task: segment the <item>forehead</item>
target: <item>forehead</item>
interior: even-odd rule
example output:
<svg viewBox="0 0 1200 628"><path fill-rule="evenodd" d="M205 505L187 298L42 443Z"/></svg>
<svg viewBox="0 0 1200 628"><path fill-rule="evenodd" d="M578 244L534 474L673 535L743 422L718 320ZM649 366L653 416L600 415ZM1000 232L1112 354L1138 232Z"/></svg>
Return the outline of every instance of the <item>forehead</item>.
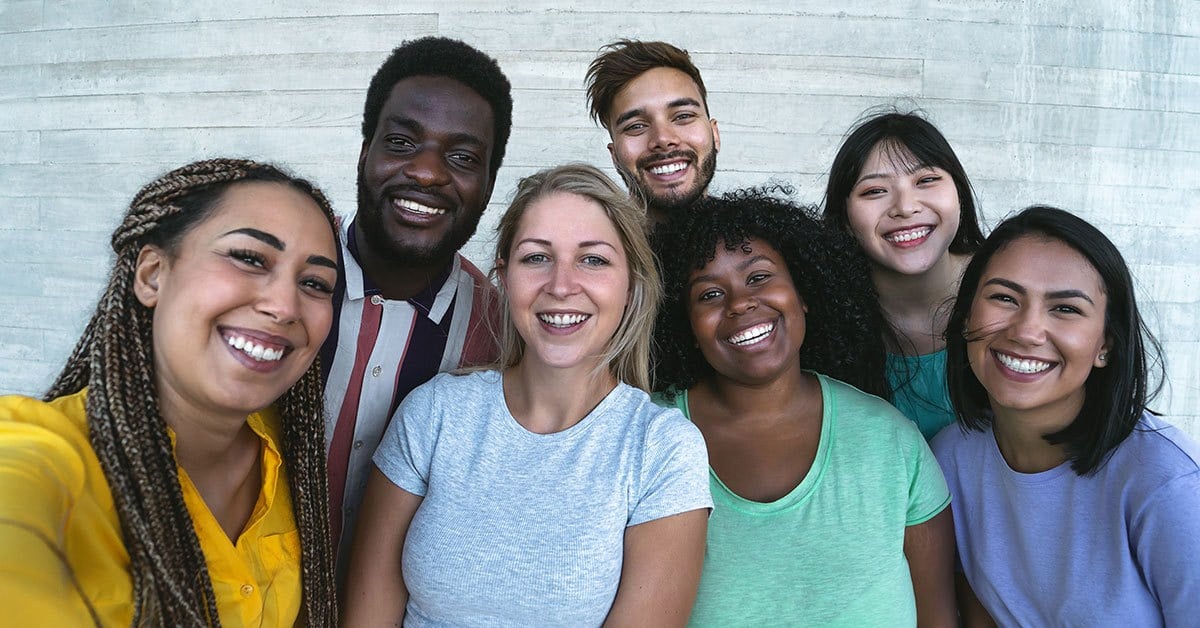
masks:
<svg viewBox="0 0 1200 628"><path fill-rule="evenodd" d="M517 231L517 242L527 237L572 244L585 241L604 241L620 249L619 237L616 227L602 206L594 200L577 194L562 192L553 192L535 199L526 209L521 218Z"/></svg>
<svg viewBox="0 0 1200 628"><path fill-rule="evenodd" d="M999 249L988 262L983 274L983 281L996 277L1012 280L1034 292L1050 291L1068 289L1082 290L1091 295L1101 295L1105 292L1102 278L1086 257L1060 240L1037 235L1026 235L1018 238Z"/></svg>
<svg viewBox="0 0 1200 628"><path fill-rule="evenodd" d="M614 118L630 110L639 108L654 109L665 109L672 102L682 98L690 98L704 106L704 101L697 84L684 72L674 68L664 67L657 67L644 72L627 83L615 95L610 116Z"/></svg>
<svg viewBox="0 0 1200 628"><path fill-rule="evenodd" d="M220 197L211 214L193 230L209 237L218 237L234 229L251 227L272 234L286 243L293 241L329 249L322 254L334 252L333 229L323 211L311 197L285 184L272 182L245 182L231 185Z"/></svg>
<svg viewBox="0 0 1200 628"><path fill-rule="evenodd" d="M694 276L703 273L708 274L716 270L735 271L739 265L752 258L764 258L778 266L785 266L782 254L770 244L762 240L754 238L750 238L730 250L724 240L718 240L713 255L713 259L708 261L703 267L694 270L690 273Z"/></svg>
<svg viewBox="0 0 1200 628"><path fill-rule="evenodd" d="M392 88L381 110L376 133L387 125L390 119L401 119L415 122L428 132L436 134L469 134L484 142L490 152L494 139L494 114L490 105L479 93L461 82L447 76L412 76L398 81Z"/></svg>
<svg viewBox="0 0 1200 628"><path fill-rule="evenodd" d="M936 168L937 166L927 163L919 157L899 139L893 138L885 138L874 145L868 154L863 166L861 174L876 172L912 173L927 168Z"/></svg>

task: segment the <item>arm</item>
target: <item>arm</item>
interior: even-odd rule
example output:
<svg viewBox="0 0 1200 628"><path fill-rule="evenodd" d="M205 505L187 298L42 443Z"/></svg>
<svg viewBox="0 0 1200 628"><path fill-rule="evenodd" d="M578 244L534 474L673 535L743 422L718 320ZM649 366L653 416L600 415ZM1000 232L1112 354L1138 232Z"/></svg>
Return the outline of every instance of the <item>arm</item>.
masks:
<svg viewBox="0 0 1200 628"><path fill-rule="evenodd" d="M368 481L356 532L352 542L341 624L345 626L401 626L409 593L403 579L401 558L408 529L413 517L423 498L408 492L393 484L375 467Z"/></svg>
<svg viewBox="0 0 1200 628"><path fill-rule="evenodd" d="M926 522L906 527L903 546L910 570L916 602L918 623L920 627L933 626L955 626L957 621L952 594L953 586L953 564L955 548L953 523L950 507L948 506L941 512Z"/></svg>
<svg viewBox="0 0 1200 628"><path fill-rule="evenodd" d="M955 586L957 603L963 626L967 628L991 628L998 626L974 593L964 574L960 572L955 574Z"/></svg>
<svg viewBox="0 0 1200 628"><path fill-rule="evenodd" d="M703 563L708 514L708 509L697 509L631 526L625 532L622 573L615 599L604 626L682 626L686 624L696 595Z"/></svg>

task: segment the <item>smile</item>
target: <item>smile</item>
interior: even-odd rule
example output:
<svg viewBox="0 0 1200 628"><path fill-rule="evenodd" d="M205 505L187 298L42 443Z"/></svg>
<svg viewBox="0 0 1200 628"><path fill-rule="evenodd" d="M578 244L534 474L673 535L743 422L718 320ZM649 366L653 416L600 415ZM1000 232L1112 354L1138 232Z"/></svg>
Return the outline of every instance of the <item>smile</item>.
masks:
<svg viewBox="0 0 1200 628"><path fill-rule="evenodd" d="M769 336L775 329L775 322L755 325L732 336L727 339L728 343L739 346L746 346L754 344L763 340Z"/></svg>
<svg viewBox="0 0 1200 628"><path fill-rule="evenodd" d="M1023 374L1031 374L1043 372L1054 366L1054 363L1033 359L1020 359L999 352L993 351L993 353L1000 362L1007 368L1015 372Z"/></svg>
<svg viewBox="0 0 1200 628"><path fill-rule="evenodd" d="M654 174L659 176L671 174L685 170L688 166L688 162L675 162L673 163L650 167L649 171Z"/></svg>
<svg viewBox="0 0 1200 628"><path fill-rule="evenodd" d="M889 233L884 236L887 241L898 243L904 243L918 240L927 236L933 231L933 228L928 226L915 227L917 228L901 230Z"/></svg>
<svg viewBox="0 0 1200 628"><path fill-rule="evenodd" d="M227 343L232 347L241 351L255 360L261 362L272 362L280 360L286 351L283 347L277 348L270 348L246 339L241 336L226 336Z"/></svg>
<svg viewBox="0 0 1200 628"><path fill-rule="evenodd" d="M553 327L560 328L565 328L580 324L589 318L591 315L583 314L538 314L538 319L544 323Z"/></svg>
<svg viewBox="0 0 1200 628"><path fill-rule="evenodd" d="M431 207L406 199L394 199L393 202L396 206L404 210L423 215L434 216L442 215L446 213L445 209Z"/></svg>

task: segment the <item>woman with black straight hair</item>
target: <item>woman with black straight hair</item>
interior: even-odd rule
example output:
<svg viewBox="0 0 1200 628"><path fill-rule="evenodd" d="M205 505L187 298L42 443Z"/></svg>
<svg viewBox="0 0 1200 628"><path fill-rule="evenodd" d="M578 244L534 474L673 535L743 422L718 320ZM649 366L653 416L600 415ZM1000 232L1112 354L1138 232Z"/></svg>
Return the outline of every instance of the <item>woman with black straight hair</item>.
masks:
<svg viewBox="0 0 1200 628"><path fill-rule="evenodd" d="M947 327L947 382L961 429L945 429L932 443L953 495L956 538L961 567L958 583L960 611L969 625L986 625L991 619L1003 625L1194 625L1200 607L1200 444L1144 408L1155 393L1149 367L1161 371L1160 348L1140 317L1129 268L1112 242L1088 222L1060 209L1034 205L1000 224L977 252L965 272Z"/></svg>

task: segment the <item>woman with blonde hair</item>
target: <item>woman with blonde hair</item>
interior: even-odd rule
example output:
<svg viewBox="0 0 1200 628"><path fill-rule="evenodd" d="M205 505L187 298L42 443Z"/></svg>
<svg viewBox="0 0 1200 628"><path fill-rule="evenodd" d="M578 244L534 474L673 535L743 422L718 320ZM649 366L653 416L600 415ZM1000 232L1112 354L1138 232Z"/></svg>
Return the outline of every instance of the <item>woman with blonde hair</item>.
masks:
<svg viewBox="0 0 1200 628"><path fill-rule="evenodd" d="M524 178L499 226L495 270L503 300L502 356L495 369L439 376L410 394L399 408L378 450L351 559L345 618L348 625L404 624L611 625L682 625L690 612L702 564L709 498L704 445L698 431L677 411L658 408L648 398L650 334L661 288L652 253L644 235L644 211L595 167L569 164Z"/></svg>
<svg viewBox="0 0 1200 628"><path fill-rule="evenodd" d="M17 396L0 398L0 602L11 625L82 626L334 625L335 617L319 365L314 363L332 318L331 289L337 278L335 217L320 190L271 166L243 160L215 159L177 168L139 191L111 239L116 258L107 287L70 359L43 401Z"/></svg>

